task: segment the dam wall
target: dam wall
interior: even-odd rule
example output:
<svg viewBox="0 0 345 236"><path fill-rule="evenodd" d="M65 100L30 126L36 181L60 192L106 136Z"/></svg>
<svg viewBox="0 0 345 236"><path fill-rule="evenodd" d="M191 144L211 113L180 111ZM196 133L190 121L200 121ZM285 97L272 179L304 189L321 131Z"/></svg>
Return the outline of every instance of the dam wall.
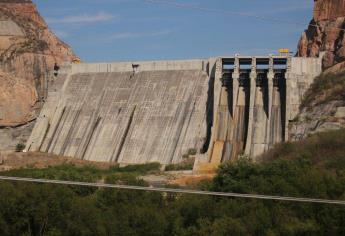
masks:
<svg viewBox="0 0 345 236"><path fill-rule="evenodd" d="M189 61L135 62L115 63L75 64L60 71L58 76L51 81L48 93L48 98L26 147L26 151L40 151L92 161L115 162L126 164L154 162L159 162L163 164L177 163L181 161L183 155L188 153L192 149L198 150L202 147L206 133L205 120L205 107L207 96L209 79L206 69L207 61L199 60Z"/></svg>
<svg viewBox="0 0 345 236"><path fill-rule="evenodd" d="M68 65L60 69L57 77L52 77L48 83L48 97L26 147L26 151L41 151L93 161L114 162L125 164L159 162L164 165L181 162L186 153L197 152L195 166L196 171L214 170L222 161L234 160L240 155L246 155L255 158L272 147L277 143L287 141L289 134L288 123L296 116L304 94L316 76L321 73L321 58L299 58L284 56L250 57L236 55L235 57L222 57L205 60L124 62L108 63L86 63Z"/></svg>

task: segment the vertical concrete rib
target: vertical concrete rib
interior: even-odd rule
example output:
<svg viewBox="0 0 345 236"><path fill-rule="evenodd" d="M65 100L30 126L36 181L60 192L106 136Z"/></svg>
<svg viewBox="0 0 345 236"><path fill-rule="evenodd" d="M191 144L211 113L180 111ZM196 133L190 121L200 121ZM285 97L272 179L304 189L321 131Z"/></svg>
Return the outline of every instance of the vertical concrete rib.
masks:
<svg viewBox="0 0 345 236"><path fill-rule="evenodd" d="M222 58L218 58L216 64L215 78L214 85L214 105L213 103L214 111L213 117L212 136L210 142L209 149L207 154L208 156L208 160L211 161L213 152L214 152L214 145L217 140L218 135L219 131L218 129L219 125L219 106L221 97L222 83L221 81L222 77L222 66L223 68Z"/></svg>
<svg viewBox="0 0 345 236"><path fill-rule="evenodd" d="M89 147L89 145L94 134L99 124L102 119L103 118L99 117L97 119L92 126L92 127L91 131L87 134L86 144L83 147L82 153L80 159L84 160L85 154L86 152Z"/></svg>
<svg viewBox="0 0 345 236"><path fill-rule="evenodd" d="M228 115L227 134L226 141L224 146L225 150L224 149L222 161L230 160L237 156L238 145L238 141L237 141L240 136L237 131L238 131L241 123L238 119L239 115L239 108L238 104L239 94L239 79L240 75L239 66L239 59L237 55L234 59L234 68L233 72L231 76L231 88L228 88L228 96L232 98L227 100L233 104L228 104L228 112L227 110Z"/></svg>
<svg viewBox="0 0 345 236"><path fill-rule="evenodd" d="M234 72L232 74L232 85L233 83L232 90L233 88L232 93L233 98L232 103L233 101L232 108L232 116L234 117L236 107L238 98L239 82L240 74L240 70L239 59L237 55L235 58L234 68Z"/></svg>
<svg viewBox="0 0 345 236"><path fill-rule="evenodd" d="M285 102L285 127L281 127L284 129L285 129L284 136L284 140L282 141L288 141L289 139L289 122L290 118L291 100L291 77L291 65L292 61L291 57L288 57L287 60L287 64L285 78L285 85L286 83L285 90L286 97Z"/></svg>
<svg viewBox="0 0 345 236"><path fill-rule="evenodd" d="M267 151L270 145L271 133L272 126L271 125L272 114L273 96L273 86L274 72L273 59L271 56L269 59L269 70L267 76L267 91L268 95L267 120L268 118L267 124L268 122L266 133L266 150L264 151Z"/></svg>
<svg viewBox="0 0 345 236"><path fill-rule="evenodd" d="M134 106L131 111L130 116L127 123L122 137L121 136L120 144L115 156L115 160L113 161L117 162L119 159L123 150L123 147L125 143L128 136L129 131L131 127L133 120L135 114L136 106Z"/></svg>
<svg viewBox="0 0 345 236"><path fill-rule="evenodd" d="M51 122L51 127L42 146L40 151L47 152L48 152L49 149L52 141L55 136L57 129L65 112L65 107L62 101L58 106Z"/></svg>
<svg viewBox="0 0 345 236"><path fill-rule="evenodd" d="M250 155L252 147L253 132L254 118L254 109L256 94L256 80L257 76L256 69L256 58L254 57L252 57L252 63L250 77L250 92L249 97L250 95L249 109L249 113L247 137L246 143L245 152L246 155Z"/></svg>

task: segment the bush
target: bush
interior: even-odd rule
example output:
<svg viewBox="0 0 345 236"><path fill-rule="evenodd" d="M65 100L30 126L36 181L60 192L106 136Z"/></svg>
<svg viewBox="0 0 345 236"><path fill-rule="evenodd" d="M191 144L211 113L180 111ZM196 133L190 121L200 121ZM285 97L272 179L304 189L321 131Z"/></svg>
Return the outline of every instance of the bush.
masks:
<svg viewBox="0 0 345 236"><path fill-rule="evenodd" d="M189 149L188 151L188 155L191 156L192 155L196 155L197 154L197 150L195 149Z"/></svg>
<svg viewBox="0 0 345 236"><path fill-rule="evenodd" d="M334 205L287 202L193 195L171 194L141 191L79 187L0 181L0 235L174 235L291 235L345 235L345 207ZM281 144L270 152L264 162L255 163L244 156L237 161L222 163L214 180L203 185L203 190L304 197L345 200L345 130L339 130L315 135L301 142ZM117 166L109 169L99 169L93 166L79 167L68 165L43 169L16 170L0 173L2 175L99 181L110 183L148 186L145 182L137 178L141 173L155 171L160 165L154 164L121 167Z"/></svg>
<svg viewBox="0 0 345 236"><path fill-rule="evenodd" d="M112 168L113 171L122 172L137 172L143 174L150 172L159 171L161 167L160 163L156 163L156 162L154 163L142 164L128 165L124 167L121 167L121 168L118 166Z"/></svg>
<svg viewBox="0 0 345 236"><path fill-rule="evenodd" d="M15 151L18 152L22 152L25 148L25 144L21 143L18 143L16 146Z"/></svg>

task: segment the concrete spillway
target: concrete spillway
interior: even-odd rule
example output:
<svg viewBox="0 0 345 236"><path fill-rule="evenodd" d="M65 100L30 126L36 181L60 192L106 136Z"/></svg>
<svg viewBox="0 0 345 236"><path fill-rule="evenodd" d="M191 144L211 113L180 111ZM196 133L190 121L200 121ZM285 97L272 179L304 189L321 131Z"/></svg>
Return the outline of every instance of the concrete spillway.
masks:
<svg viewBox="0 0 345 236"><path fill-rule="evenodd" d="M47 83L47 99L26 147L26 151L41 151L93 161L116 162L125 164L155 162L164 164L177 163L192 149L198 152L195 168L199 170L206 170L214 168L222 162L236 159L241 153L255 158L277 143L288 140L288 123L298 112L298 108L304 92L321 71L321 59L294 58L283 56L270 57L234 57L212 58L208 60L145 62L126 63L74 64L63 68L56 78L52 77Z"/></svg>
<svg viewBox="0 0 345 236"><path fill-rule="evenodd" d="M207 73L201 70L192 69L188 70L177 70L130 72L117 72L77 73L72 75L64 83L61 96L56 103L56 110L45 117L52 117L48 127L43 127L40 133L45 129L45 133L43 137L33 140L28 150L35 150L88 160L109 162L130 163L160 162L164 164L175 163L181 161L183 155L191 149L196 149L203 145L205 128L205 105L207 97L208 83Z"/></svg>
<svg viewBox="0 0 345 236"><path fill-rule="evenodd" d="M195 171L209 171L214 169L222 162L229 160L235 160L241 155L246 155L254 159L278 143L288 140L288 123L298 114L298 107L305 91L317 75L321 73L321 63L320 59L281 57L234 57L218 59L215 66L213 117L212 132L207 152L203 155L199 155L195 164Z"/></svg>

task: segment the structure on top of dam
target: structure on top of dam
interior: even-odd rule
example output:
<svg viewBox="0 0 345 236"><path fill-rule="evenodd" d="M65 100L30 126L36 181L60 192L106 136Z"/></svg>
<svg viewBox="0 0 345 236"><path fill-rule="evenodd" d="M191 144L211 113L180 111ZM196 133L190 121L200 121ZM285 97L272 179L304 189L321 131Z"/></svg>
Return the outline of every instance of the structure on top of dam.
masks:
<svg viewBox="0 0 345 236"><path fill-rule="evenodd" d="M47 86L47 99L26 146L26 151L40 151L94 161L116 162L126 164L154 162L165 164L181 162L183 155L194 149L198 152L195 168L201 171L210 169L224 161L233 159L242 153L256 157L277 143L288 140L288 123L298 112L298 108L304 93L317 75L321 74L321 58L299 58L282 56L246 57L236 55L235 57L222 57L205 60L128 62L83 64L71 64L62 68L57 77L50 77Z"/></svg>

